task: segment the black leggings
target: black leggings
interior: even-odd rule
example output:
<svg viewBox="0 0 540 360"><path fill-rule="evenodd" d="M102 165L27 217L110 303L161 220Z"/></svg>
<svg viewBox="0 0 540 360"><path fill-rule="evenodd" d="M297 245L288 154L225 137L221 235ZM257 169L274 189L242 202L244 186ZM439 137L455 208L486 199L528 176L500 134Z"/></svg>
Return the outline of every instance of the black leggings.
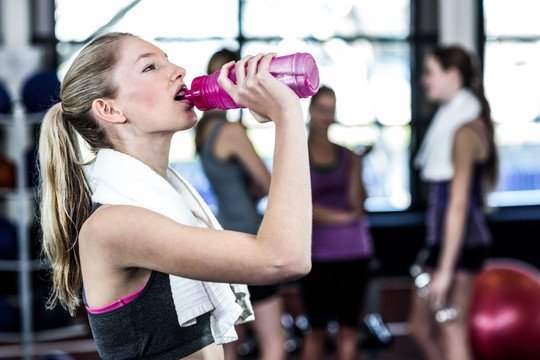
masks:
<svg viewBox="0 0 540 360"><path fill-rule="evenodd" d="M334 318L341 324L354 327L358 326L360 311L364 303L366 286L369 276L368 264L370 259L356 259L347 261L331 262L322 262L312 261L312 271L300 280L304 304L307 315L312 327L325 327L329 319Z"/></svg>

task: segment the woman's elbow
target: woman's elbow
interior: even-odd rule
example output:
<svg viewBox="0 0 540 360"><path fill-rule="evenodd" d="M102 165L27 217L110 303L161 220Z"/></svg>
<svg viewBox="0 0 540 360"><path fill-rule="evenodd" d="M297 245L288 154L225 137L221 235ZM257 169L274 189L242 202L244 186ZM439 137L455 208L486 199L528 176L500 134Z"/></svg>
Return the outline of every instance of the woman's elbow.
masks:
<svg viewBox="0 0 540 360"><path fill-rule="evenodd" d="M303 277L304 276L308 274L311 270L312 265L311 258L310 256L305 256L303 257L297 261L295 263L292 267L292 269L291 273L297 278Z"/></svg>
<svg viewBox="0 0 540 360"><path fill-rule="evenodd" d="M311 258L309 256L307 259L306 258L298 269L298 273L296 279L306 276L311 270L312 266Z"/></svg>
<svg viewBox="0 0 540 360"><path fill-rule="evenodd" d="M281 282L286 281L291 281L302 277L308 274L311 270L311 234L301 234L297 236L292 236L282 240L280 246L270 246L260 253L265 255L263 260L258 262L259 266L263 263L265 276L275 280L276 279Z"/></svg>
<svg viewBox="0 0 540 360"><path fill-rule="evenodd" d="M312 265L311 258L311 254L305 254L300 256L292 258L278 266L278 272L282 278L286 281L292 281L303 277L308 274L311 270Z"/></svg>

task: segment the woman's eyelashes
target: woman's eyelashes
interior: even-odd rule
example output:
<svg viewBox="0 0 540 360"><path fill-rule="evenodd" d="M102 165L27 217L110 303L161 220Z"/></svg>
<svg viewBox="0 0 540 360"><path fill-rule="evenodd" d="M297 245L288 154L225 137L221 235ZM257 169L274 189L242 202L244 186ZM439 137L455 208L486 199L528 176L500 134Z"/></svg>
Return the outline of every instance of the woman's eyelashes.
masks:
<svg viewBox="0 0 540 360"><path fill-rule="evenodd" d="M143 70L143 72L148 72L156 69L156 68L155 64L149 64L151 65L147 65Z"/></svg>

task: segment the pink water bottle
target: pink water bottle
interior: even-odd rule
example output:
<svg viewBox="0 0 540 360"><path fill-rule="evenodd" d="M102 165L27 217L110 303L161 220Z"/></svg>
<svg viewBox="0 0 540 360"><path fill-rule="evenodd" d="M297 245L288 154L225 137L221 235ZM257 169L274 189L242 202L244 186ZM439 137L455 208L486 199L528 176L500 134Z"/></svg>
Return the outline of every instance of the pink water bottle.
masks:
<svg viewBox="0 0 540 360"><path fill-rule="evenodd" d="M274 58L269 65L269 72L276 78L288 86L301 98L305 98L313 95L318 91L319 85L319 72L314 58L309 53L297 53L293 54ZM223 110L240 108L223 88L216 82L220 72L219 70L212 74L196 77L191 84L191 88L185 92L184 99L189 100L200 110L203 111L217 108ZM236 83L235 68L230 71L229 78Z"/></svg>

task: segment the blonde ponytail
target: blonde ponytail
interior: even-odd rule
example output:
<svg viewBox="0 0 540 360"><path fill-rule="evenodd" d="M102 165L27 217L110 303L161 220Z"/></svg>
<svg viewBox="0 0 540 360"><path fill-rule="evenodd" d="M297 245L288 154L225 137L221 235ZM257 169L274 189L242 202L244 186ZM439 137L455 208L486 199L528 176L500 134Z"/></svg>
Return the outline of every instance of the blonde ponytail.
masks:
<svg viewBox="0 0 540 360"><path fill-rule="evenodd" d="M134 35L123 33L110 33L98 37L90 42L78 55L63 79L61 93L62 103L54 105L46 114L41 125L39 144L40 182L40 219L43 237L42 252L50 266L52 273L52 292L47 305L51 308L60 304L73 315L80 302L82 282L78 243L78 233L91 212L91 189L85 171L85 165L79 145L79 136L94 154L100 149L112 147L107 135L94 116L91 109L93 100L100 98L115 98L117 91L116 85L112 80L112 73L117 62L119 41Z"/></svg>
<svg viewBox="0 0 540 360"><path fill-rule="evenodd" d="M49 307L53 307L60 303L73 315L80 301L79 296L82 283L78 250L78 233L91 208L91 192L83 165L83 160L77 142L77 138L70 125L64 121L62 107L58 104L51 108L45 116L41 126L41 131L39 143L39 158L41 174L41 201L40 214L43 237L43 244L42 249L51 266L53 287L51 296L49 300Z"/></svg>

